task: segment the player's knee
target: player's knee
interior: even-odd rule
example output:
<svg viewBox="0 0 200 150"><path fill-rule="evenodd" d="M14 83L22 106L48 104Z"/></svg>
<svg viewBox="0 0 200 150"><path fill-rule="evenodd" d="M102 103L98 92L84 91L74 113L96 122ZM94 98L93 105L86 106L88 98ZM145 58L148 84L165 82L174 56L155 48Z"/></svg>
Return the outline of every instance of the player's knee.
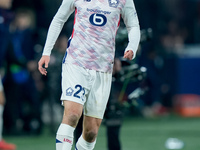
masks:
<svg viewBox="0 0 200 150"><path fill-rule="evenodd" d="M67 116L64 116L66 117L62 119L67 120L67 122L66 123L73 127L75 127L77 124L80 117L78 114L74 113L72 113L68 114Z"/></svg>
<svg viewBox="0 0 200 150"><path fill-rule="evenodd" d="M84 132L85 136L87 142L93 142L95 140L98 133L98 130L94 129L90 129Z"/></svg>

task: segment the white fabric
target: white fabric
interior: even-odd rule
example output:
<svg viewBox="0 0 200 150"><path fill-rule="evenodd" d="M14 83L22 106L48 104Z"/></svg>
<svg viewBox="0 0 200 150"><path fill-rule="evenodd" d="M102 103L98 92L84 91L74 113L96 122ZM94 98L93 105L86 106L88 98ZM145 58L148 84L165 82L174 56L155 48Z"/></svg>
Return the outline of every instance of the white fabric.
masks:
<svg viewBox="0 0 200 150"><path fill-rule="evenodd" d="M64 65L63 63L62 74L62 93L61 100L67 100L75 102L84 105L84 113L85 115L93 117L102 119L104 114L105 110L108 100L110 92L112 75L111 73L98 72L94 70L85 69L81 67L69 63L65 63Z"/></svg>
<svg viewBox="0 0 200 150"><path fill-rule="evenodd" d="M122 17L127 28L128 32L129 43L128 44L125 50L125 52L129 50L132 50L134 55L132 59L134 59L136 55L137 50L139 45L140 39L140 32L139 23L136 11L135 6L133 2L133 0L127 0L124 8L122 12Z"/></svg>
<svg viewBox="0 0 200 150"><path fill-rule="evenodd" d="M96 142L96 139L94 142L90 143L84 140L81 134L80 138L79 138L77 143L76 144L76 150L93 150L95 146Z"/></svg>
<svg viewBox="0 0 200 150"><path fill-rule="evenodd" d="M68 135L73 136L73 135L75 128L66 124L61 123L58 129L57 134L62 135Z"/></svg>
<svg viewBox="0 0 200 150"><path fill-rule="evenodd" d="M45 45L43 53L43 55L48 55L48 56L50 55L54 45L55 45L55 43L62 29L64 24L72 13L73 13L74 10L73 3L75 1L71 0L63 0L62 4L59 9L55 16L54 17L49 28L49 29Z"/></svg>
<svg viewBox="0 0 200 150"><path fill-rule="evenodd" d="M65 61L85 68L103 72L112 72L115 50L115 36L119 26L120 16L123 18L125 23L128 30L129 43L125 51L130 50L134 51L134 58L139 44L140 36L140 32L138 19L134 4L132 0L118 0L114 1L106 0L97 1L93 0L89 1L79 0L63 0L62 4L51 23L47 37L47 40L44 48L43 55L50 55L52 49L64 24L73 11L75 10L75 20L74 29L71 37L71 41L67 50L67 56Z"/></svg>
<svg viewBox="0 0 200 150"><path fill-rule="evenodd" d="M56 150L71 150L73 143L73 136L75 128L72 127L66 124L61 124L58 129L56 137Z"/></svg>

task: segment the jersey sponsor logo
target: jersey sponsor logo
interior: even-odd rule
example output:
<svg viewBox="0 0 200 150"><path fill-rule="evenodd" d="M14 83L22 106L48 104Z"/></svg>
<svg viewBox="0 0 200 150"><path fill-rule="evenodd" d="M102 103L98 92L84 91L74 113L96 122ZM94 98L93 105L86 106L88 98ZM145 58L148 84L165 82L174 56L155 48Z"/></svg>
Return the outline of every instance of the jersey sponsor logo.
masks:
<svg viewBox="0 0 200 150"><path fill-rule="evenodd" d="M92 12L98 14L105 14L103 15L111 14L111 12L110 11L106 11L98 9L91 9L87 8L87 9L88 12Z"/></svg>
<svg viewBox="0 0 200 150"><path fill-rule="evenodd" d="M68 96L72 96L72 95L74 91L70 86L66 91L66 95Z"/></svg>
<svg viewBox="0 0 200 150"><path fill-rule="evenodd" d="M89 19L90 23L95 26L103 26L107 23L107 19L106 16L105 16L102 14L92 14Z"/></svg>
<svg viewBox="0 0 200 150"><path fill-rule="evenodd" d="M119 4L119 0L108 0L110 8L111 7L117 8L118 4Z"/></svg>

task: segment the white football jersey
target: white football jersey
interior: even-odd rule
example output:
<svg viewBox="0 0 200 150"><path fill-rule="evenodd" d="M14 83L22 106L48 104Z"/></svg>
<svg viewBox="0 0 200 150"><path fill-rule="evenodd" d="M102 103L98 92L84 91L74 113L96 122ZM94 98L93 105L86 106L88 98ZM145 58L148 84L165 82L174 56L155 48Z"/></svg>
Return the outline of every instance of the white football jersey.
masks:
<svg viewBox="0 0 200 150"><path fill-rule="evenodd" d="M140 32L137 14L134 5L133 0L63 0L62 5L61 5L50 26L44 50L43 55L50 55L51 51L60 32L64 24L67 20L70 15L75 11L74 24L73 32L71 38L69 39L69 43L64 61L64 62L68 62L85 68L103 72L112 72L115 50L115 38L120 21L121 16L122 17L128 30L129 36L129 43L125 51L128 50L132 50L135 54L138 47L139 42L140 38Z"/></svg>

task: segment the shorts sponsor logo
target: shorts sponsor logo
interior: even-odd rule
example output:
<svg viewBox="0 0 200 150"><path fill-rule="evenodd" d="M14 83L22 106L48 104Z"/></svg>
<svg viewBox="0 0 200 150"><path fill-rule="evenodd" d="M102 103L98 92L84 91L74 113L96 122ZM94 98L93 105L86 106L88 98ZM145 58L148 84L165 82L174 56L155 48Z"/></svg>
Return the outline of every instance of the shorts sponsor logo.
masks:
<svg viewBox="0 0 200 150"><path fill-rule="evenodd" d="M66 91L66 96L72 96L72 95L74 91L70 86Z"/></svg>
<svg viewBox="0 0 200 150"><path fill-rule="evenodd" d="M111 7L117 8L118 4L119 4L119 0L108 0L110 8Z"/></svg>

